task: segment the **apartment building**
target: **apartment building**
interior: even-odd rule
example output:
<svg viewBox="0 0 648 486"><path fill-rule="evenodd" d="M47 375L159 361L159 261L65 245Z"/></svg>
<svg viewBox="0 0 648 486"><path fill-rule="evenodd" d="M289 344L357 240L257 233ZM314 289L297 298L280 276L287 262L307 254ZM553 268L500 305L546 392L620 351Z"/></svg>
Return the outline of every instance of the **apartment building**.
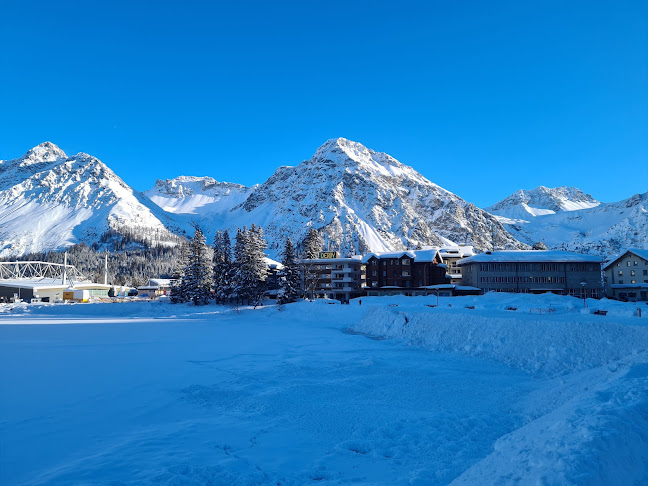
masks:
<svg viewBox="0 0 648 486"><path fill-rule="evenodd" d="M361 260L366 264L366 291L368 296L381 295L427 295L434 292L430 287L436 285L450 284L450 280L446 275L447 267L443 262L439 250L435 248L422 250L411 250L396 252L370 253Z"/></svg>
<svg viewBox="0 0 648 486"><path fill-rule="evenodd" d="M365 266L362 261L362 256L339 258L337 252L320 252L319 259L299 260L302 277L303 289L308 296L315 297L327 297L336 299L344 302L356 297L362 296L365 279Z"/></svg>
<svg viewBox="0 0 648 486"><path fill-rule="evenodd" d="M449 246L447 247L441 247L439 250L443 263L447 265L447 275L449 276L451 284L459 285L463 285L462 274L462 268L458 265L458 261L464 258L466 258L476 255L472 246Z"/></svg>
<svg viewBox="0 0 648 486"><path fill-rule="evenodd" d="M604 272L606 285L607 297L620 300L635 301L648 301L648 250L644 249L629 249L620 255L615 257L604 265Z"/></svg>
<svg viewBox="0 0 648 486"><path fill-rule="evenodd" d="M603 296L603 285L601 269L602 258L573 252L546 250L520 250L518 251L496 251L480 254L460 260L458 264L463 270L463 284L480 288L485 291L532 293L554 292L558 294L592 298L599 298Z"/></svg>

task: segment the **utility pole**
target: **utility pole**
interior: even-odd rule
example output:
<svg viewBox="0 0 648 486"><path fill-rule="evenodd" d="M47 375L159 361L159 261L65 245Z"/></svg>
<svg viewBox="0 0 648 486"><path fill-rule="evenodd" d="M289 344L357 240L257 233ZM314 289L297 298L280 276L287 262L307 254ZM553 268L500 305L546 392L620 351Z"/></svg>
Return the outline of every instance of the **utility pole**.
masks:
<svg viewBox="0 0 648 486"><path fill-rule="evenodd" d="M67 277L66 271L67 267L67 257L68 255L67 250L64 254L64 261L62 279L62 285L64 286L66 285Z"/></svg>

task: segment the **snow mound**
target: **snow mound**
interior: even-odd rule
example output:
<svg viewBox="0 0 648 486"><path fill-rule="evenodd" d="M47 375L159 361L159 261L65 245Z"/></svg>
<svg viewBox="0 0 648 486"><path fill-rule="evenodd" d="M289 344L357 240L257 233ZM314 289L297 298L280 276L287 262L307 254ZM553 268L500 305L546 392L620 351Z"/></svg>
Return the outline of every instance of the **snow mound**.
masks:
<svg viewBox="0 0 648 486"><path fill-rule="evenodd" d="M450 484L457 485L488 484L579 484L598 485L621 484L645 484L648 479L648 362L648 355L642 353L599 373L602 384L588 389L557 409L502 437L495 442L493 452L465 472Z"/></svg>
<svg viewBox="0 0 648 486"><path fill-rule="evenodd" d="M648 350L648 327L627 325L606 321L597 322L584 315L582 322L572 319L559 319L555 316L545 316L517 314L509 317L502 315L475 313L473 309L450 310L439 308L422 311L372 307L361 320L350 328L354 331L373 336L397 339L411 345L441 352L458 352L501 362L534 375L557 376L601 366L627 356Z"/></svg>

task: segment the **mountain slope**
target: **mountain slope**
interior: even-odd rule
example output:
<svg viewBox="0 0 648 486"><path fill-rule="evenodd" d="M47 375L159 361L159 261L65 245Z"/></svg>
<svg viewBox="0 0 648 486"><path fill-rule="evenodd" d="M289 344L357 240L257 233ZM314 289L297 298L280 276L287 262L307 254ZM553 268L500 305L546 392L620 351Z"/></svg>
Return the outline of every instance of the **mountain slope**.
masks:
<svg viewBox="0 0 648 486"><path fill-rule="evenodd" d="M117 234L128 234L149 244L173 244L177 239L165 226L173 224L166 214L141 194L134 191L103 163L90 155L82 153L69 157L57 146L48 141L32 149L19 159L0 161L0 256L8 256L54 249L60 249L79 242L94 243L108 230L112 230Z"/></svg>
<svg viewBox="0 0 648 486"><path fill-rule="evenodd" d="M586 209L598 206L600 202L595 200L591 195L583 193L580 189L569 187L548 188L544 186L531 190L518 190L510 196L486 209L491 214L514 220L528 221L534 217L561 212Z"/></svg>
<svg viewBox="0 0 648 486"><path fill-rule="evenodd" d="M626 248L648 248L648 192L614 203L602 203L592 208L538 216L527 221L500 218L508 231L518 239L529 244L542 240L551 249L564 249L602 255L615 254Z"/></svg>
<svg viewBox="0 0 648 486"><path fill-rule="evenodd" d="M341 138L328 141L318 149L312 158L295 167L280 167L268 180L253 191L245 202L231 212L230 222L237 224L255 222L263 227L268 239L270 249L276 254L283 246L286 236L299 243L303 239L311 225L322 232L330 249L346 254L370 251L386 251L426 245L446 245L452 243L470 244L481 250L491 249L493 239L498 247L517 248L523 246L509 235L494 217L428 180L412 168L401 163L387 154L373 151L358 143Z"/></svg>
<svg viewBox="0 0 648 486"><path fill-rule="evenodd" d="M175 214L193 214L203 218L225 213L245 201L254 188L249 188L239 184L217 181L211 177L180 176L174 179L157 180L154 187L143 193L156 204L166 211Z"/></svg>

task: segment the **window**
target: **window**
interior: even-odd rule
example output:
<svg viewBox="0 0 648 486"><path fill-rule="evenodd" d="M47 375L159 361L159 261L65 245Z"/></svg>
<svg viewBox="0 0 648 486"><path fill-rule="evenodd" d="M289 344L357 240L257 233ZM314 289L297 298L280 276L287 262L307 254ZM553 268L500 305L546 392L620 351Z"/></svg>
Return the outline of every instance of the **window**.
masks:
<svg viewBox="0 0 648 486"><path fill-rule="evenodd" d="M406 270L403 270L402 272L402 276L404 277L408 277L410 276L410 272Z"/></svg>
<svg viewBox="0 0 648 486"><path fill-rule="evenodd" d="M385 266L387 265L387 261L385 259L383 262L382 260L382 265Z"/></svg>
<svg viewBox="0 0 648 486"><path fill-rule="evenodd" d="M403 265L410 265L410 259L403 259L402 262Z"/></svg>
<svg viewBox="0 0 648 486"><path fill-rule="evenodd" d="M378 272L375 270L372 271L372 276L374 276L374 277L378 275Z"/></svg>
<svg viewBox="0 0 648 486"><path fill-rule="evenodd" d="M619 276L622 276L623 275L623 271L621 270L619 270L618 273Z"/></svg>
<svg viewBox="0 0 648 486"><path fill-rule="evenodd" d="M378 283L377 281L373 281L371 285L373 287L378 287Z"/></svg>
<svg viewBox="0 0 648 486"><path fill-rule="evenodd" d="M374 259L375 260L372 260L371 264L375 266L378 265L378 261Z"/></svg>
<svg viewBox="0 0 648 486"><path fill-rule="evenodd" d="M623 280L619 280L618 282L619 284L623 284L625 282Z"/></svg>
<svg viewBox="0 0 648 486"><path fill-rule="evenodd" d="M634 261L634 266L638 266L638 261Z"/></svg>
<svg viewBox="0 0 648 486"><path fill-rule="evenodd" d="M636 282L636 280L631 280L631 284L635 284Z"/></svg>
<svg viewBox="0 0 648 486"><path fill-rule="evenodd" d="M632 275L630 276L635 276L635 271L633 270L631 270L630 274Z"/></svg>
<svg viewBox="0 0 648 486"><path fill-rule="evenodd" d="M644 269L643 271L643 275L646 276L648 276L648 270Z"/></svg>
<svg viewBox="0 0 648 486"><path fill-rule="evenodd" d="M631 266L631 262L629 261L627 261L627 265L628 267Z"/></svg>

